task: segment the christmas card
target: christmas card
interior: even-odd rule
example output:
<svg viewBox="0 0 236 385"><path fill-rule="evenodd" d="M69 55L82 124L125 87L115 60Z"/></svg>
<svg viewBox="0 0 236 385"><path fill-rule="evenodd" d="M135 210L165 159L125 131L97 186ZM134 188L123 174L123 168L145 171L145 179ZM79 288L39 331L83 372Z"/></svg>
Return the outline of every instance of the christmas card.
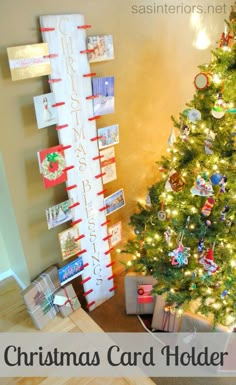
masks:
<svg viewBox="0 0 236 385"><path fill-rule="evenodd" d="M101 162L101 172L106 174L102 177L103 183L104 184L108 183L116 179L117 179L116 170L115 156L115 152L114 147L110 147L100 152L101 157L102 155Z"/></svg>
<svg viewBox="0 0 236 385"><path fill-rule="evenodd" d="M119 142L119 126L118 124L114 124L116 125L109 126L102 128L98 129L98 133L99 139L98 143L99 145L99 149L102 149L112 145L118 144Z"/></svg>
<svg viewBox="0 0 236 385"><path fill-rule="evenodd" d="M34 103L35 111L36 115L37 125L39 129L52 125L57 123L57 120L56 109L52 107L55 103L54 94L52 93L48 93L42 95L36 96L32 99L34 99Z"/></svg>
<svg viewBox="0 0 236 385"><path fill-rule="evenodd" d="M93 100L94 114L96 116L112 113L114 112L114 77L100 77L98 78L93 78L92 82L93 86L93 95L94 95L98 96Z"/></svg>
<svg viewBox="0 0 236 385"><path fill-rule="evenodd" d="M38 44L34 44L22 46L12 47L7 48L7 50L12 79L13 81L18 80L51 74L51 70L48 47L48 43L40 43Z"/></svg>
<svg viewBox="0 0 236 385"><path fill-rule="evenodd" d="M105 198L104 203L105 201L105 206L108 206L106 210L106 215L109 215L121 208L125 205L125 203L124 192L122 188L111 195Z"/></svg>
<svg viewBox="0 0 236 385"><path fill-rule="evenodd" d="M60 233L58 235L62 256L63 261L74 256L81 251L81 248L80 243L77 239L79 235L76 227L72 227Z"/></svg>
<svg viewBox="0 0 236 385"><path fill-rule="evenodd" d="M71 199L65 201L46 209L46 215L48 227L48 229L51 229L72 219L72 212L70 208L69 208L71 204L72 206L73 200Z"/></svg>
<svg viewBox="0 0 236 385"><path fill-rule="evenodd" d="M68 264L60 268L58 271L59 279L62 286L75 278L81 274L82 274L83 270L83 260L81 256L76 259Z"/></svg>
<svg viewBox="0 0 236 385"><path fill-rule="evenodd" d="M119 222L108 228L108 232L111 236L110 241L109 239L110 247L114 247L116 245L121 242L122 238L122 224L123 223Z"/></svg>
<svg viewBox="0 0 236 385"><path fill-rule="evenodd" d="M38 155L40 171L43 175L43 179L45 188L49 188L58 184L65 182L67 179L67 175L65 169L65 161L63 147L61 144L56 146L39 151Z"/></svg>
<svg viewBox="0 0 236 385"><path fill-rule="evenodd" d="M92 36L88 37L88 43L87 45L89 50L93 50L94 51L88 54L89 63L91 63L103 61L110 60L114 59L114 52L112 35L104 35L102 36Z"/></svg>

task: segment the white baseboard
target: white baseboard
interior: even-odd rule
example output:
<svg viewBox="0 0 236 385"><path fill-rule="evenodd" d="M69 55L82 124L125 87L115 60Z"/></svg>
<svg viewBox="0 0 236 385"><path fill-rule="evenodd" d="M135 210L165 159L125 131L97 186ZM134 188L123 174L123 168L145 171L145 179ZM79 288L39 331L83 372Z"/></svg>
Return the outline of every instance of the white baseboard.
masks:
<svg viewBox="0 0 236 385"><path fill-rule="evenodd" d="M23 291L26 287L26 286L23 282L18 276L12 269L10 269L2 273L0 273L0 281L1 281L12 276L13 278L14 276L14 278L21 288Z"/></svg>
<svg viewBox="0 0 236 385"><path fill-rule="evenodd" d="M12 271L13 270L9 269L7 270L2 273L0 273L0 281L4 280L4 279L8 278L13 275L12 272Z"/></svg>

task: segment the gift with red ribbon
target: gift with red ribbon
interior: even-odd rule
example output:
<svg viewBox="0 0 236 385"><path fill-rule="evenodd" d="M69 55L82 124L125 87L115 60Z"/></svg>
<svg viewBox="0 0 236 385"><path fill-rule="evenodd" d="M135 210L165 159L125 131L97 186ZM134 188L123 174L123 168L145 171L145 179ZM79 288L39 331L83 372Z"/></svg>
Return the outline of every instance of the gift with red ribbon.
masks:
<svg viewBox="0 0 236 385"><path fill-rule="evenodd" d="M73 284L68 284L63 287L56 292L55 295L54 300L54 304L57 305L60 312L63 317L67 317L68 316L76 310L80 308L82 306L81 305L72 285Z"/></svg>
<svg viewBox="0 0 236 385"><path fill-rule="evenodd" d="M28 312L35 326L39 329L43 329L49 322L51 320L56 317L58 311L58 307L54 303L54 297L55 293L60 287L60 283L58 273L58 268L55 266L51 266L37 277L22 293L23 299L26 306Z"/></svg>

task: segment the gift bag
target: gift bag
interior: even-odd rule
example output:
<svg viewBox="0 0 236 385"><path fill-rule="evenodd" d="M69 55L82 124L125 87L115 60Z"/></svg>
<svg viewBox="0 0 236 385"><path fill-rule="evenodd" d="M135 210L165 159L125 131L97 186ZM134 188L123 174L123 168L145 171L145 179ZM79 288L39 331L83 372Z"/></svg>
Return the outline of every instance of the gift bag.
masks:
<svg viewBox="0 0 236 385"><path fill-rule="evenodd" d="M39 329L43 329L46 324L55 317L58 312L58 307L54 303L54 296L60 285L58 274L58 270L56 266L51 266L45 271L26 288L22 293L25 304L28 312L32 319L35 326Z"/></svg>
<svg viewBox="0 0 236 385"><path fill-rule="evenodd" d="M81 307L81 305L77 296L71 284L69 284L60 289L55 293L54 304L57 305L60 312L63 317L67 317L69 315L77 309Z"/></svg>

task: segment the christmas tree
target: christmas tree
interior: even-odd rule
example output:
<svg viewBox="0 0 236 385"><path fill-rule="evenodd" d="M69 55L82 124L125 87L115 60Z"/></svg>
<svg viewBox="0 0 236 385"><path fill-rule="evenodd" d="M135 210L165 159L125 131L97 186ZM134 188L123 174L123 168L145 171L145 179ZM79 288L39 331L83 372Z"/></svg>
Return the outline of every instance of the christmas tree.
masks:
<svg viewBox="0 0 236 385"><path fill-rule="evenodd" d="M196 90L192 100L186 105L186 109L176 118L172 117L174 127L169 139L169 154L157 162L162 178L149 188L145 206L138 204L138 211L131 216L130 224L134 229L134 238L128 241L123 252L131 254L131 259L126 264L126 268L153 276L158 281L153 290L158 295L166 294L166 301L179 314L194 302L196 311L207 316L213 315L215 324L219 322L232 328L236 325L236 240L235 235L236 181L235 177L236 143L235 109L236 93L236 46L235 42L236 22L235 5L231 12L229 21L225 21L225 30L219 38L217 48L213 51L210 63L199 66L200 71L194 79Z"/></svg>

